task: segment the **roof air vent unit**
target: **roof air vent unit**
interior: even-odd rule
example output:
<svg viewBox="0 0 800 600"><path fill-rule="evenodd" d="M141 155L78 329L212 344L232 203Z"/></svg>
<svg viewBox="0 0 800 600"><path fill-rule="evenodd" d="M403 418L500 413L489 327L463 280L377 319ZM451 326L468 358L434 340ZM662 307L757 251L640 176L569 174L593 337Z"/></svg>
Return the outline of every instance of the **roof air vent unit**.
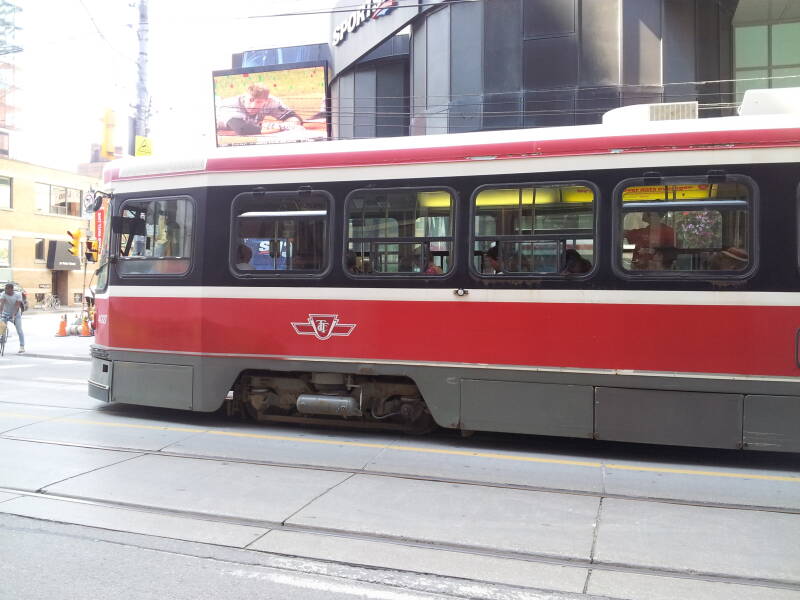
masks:
<svg viewBox="0 0 800 600"><path fill-rule="evenodd" d="M643 122L688 119L698 119L698 102L679 102L677 103L651 104L642 104L626 106L614 109L605 113L602 120L603 124L612 125L627 125L633 122Z"/></svg>
<svg viewBox="0 0 800 600"><path fill-rule="evenodd" d="M653 104L649 105L650 111L650 121L678 120L689 119L698 119L698 102L692 101L690 102L682 102L659 104Z"/></svg>

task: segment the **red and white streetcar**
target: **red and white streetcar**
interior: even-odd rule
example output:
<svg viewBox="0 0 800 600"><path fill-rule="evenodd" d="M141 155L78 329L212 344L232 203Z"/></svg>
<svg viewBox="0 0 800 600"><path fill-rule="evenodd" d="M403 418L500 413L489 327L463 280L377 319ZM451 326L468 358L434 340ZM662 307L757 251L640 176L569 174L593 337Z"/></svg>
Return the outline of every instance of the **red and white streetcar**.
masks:
<svg viewBox="0 0 800 600"><path fill-rule="evenodd" d="M113 163L104 176L112 194L104 270L97 288L98 327L89 387L91 396L107 401L203 411L216 411L224 403L259 420L337 419L423 431L430 426L653 443L789 451L800 451L800 265L798 254L798 185L800 181L800 89L749 92L738 117L654 121L668 106L625 107L609 114L602 125L218 149L207 157L166 160L138 159Z"/></svg>

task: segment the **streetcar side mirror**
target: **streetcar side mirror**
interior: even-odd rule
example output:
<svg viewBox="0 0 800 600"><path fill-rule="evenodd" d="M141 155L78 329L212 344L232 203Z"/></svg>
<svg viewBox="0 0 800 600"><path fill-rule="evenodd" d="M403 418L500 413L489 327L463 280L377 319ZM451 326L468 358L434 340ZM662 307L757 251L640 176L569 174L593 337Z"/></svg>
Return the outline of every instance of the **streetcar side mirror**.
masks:
<svg viewBox="0 0 800 600"><path fill-rule="evenodd" d="M140 236L146 236L146 226L144 220L134 217L112 216L111 223L112 232L118 234Z"/></svg>

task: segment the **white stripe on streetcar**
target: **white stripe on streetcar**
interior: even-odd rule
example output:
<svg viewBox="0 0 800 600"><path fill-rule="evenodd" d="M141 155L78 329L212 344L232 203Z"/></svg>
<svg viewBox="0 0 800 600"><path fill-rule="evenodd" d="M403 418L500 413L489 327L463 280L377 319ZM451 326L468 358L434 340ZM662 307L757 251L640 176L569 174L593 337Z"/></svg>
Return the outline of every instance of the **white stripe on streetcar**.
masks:
<svg viewBox="0 0 800 600"><path fill-rule="evenodd" d="M790 292L647 290L603 290L565 289L543 290L469 289L466 296L454 295L454 288L379 288L357 287L338 288L330 287L273 287L265 283L265 287L203 286L112 286L98 299L119 298L151 299L172 298L247 299L280 300L324 300L361 301L519 303L654 305L719 306L800 306L800 293Z"/></svg>

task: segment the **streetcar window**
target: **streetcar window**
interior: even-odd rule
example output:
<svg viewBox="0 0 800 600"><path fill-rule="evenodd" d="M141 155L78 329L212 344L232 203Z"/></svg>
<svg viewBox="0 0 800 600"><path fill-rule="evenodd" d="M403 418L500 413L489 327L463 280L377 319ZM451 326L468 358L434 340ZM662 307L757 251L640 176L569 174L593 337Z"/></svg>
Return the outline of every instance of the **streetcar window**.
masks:
<svg viewBox="0 0 800 600"><path fill-rule="evenodd" d="M360 190L354 191L347 199L347 246L345 258L345 270L354 275L377 275L442 276L452 269L453 227L453 193L445 190L402 189Z"/></svg>
<svg viewBox="0 0 800 600"><path fill-rule="evenodd" d="M474 197L473 267L476 272L486 276L513 277L560 275L567 276L584 274L591 271L594 261L595 192L590 186L573 183L540 183L518 186L484 187Z"/></svg>
<svg viewBox="0 0 800 600"><path fill-rule="evenodd" d="M238 195L233 202L234 217L231 254L233 269L241 275L312 275L322 273L327 267L329 200L327 195L316 192L270 193L251 192Z"/></svg>
<svg viewBox="0 0 800 600"><path fill-rule="evenodd" d="M693 180L672 180L664 185L640 185L638 181L621 189L621 244L619 258L622 269L632 273L701 273L705 272L739 274L751 266L750 253L751 194L748 186L736 180L717 183Z"/></svg>
<svg viewBox="0 0 800 600"><path fill-rule="evenodd" d="M119 234L119 258L118 269L121 275L182 275L189 271L191 260L191 251L193 231L193 204L189 198L158 198L127 201L122 207L121 215L111 220L114 231Z"/></svg>

